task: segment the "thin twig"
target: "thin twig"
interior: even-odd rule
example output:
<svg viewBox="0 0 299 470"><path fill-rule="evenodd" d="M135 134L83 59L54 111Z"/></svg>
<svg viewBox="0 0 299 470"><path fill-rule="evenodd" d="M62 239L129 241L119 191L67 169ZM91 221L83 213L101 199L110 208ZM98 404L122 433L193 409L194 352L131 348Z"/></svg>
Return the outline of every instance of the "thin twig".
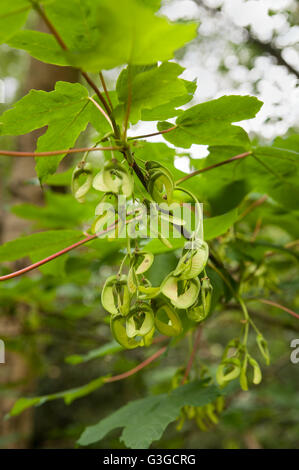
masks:
<svg viewBox="0 0 299 470"><path fill-rule="evenodd" d="M127 135L127 129L128 129L130 113L132 100L132 94L131 75L131 68L132 67L128 66L128 94L126 112L124 122L123 136L123 140L125 140Z"/></svg>
<svg viewBox="0 0 299 470"><path fill-rule="evenodd" d="M113 124L109 116L108 115L103 109L92 97L88 97L88 98L101 113L103 115L110 125L112 129L113 131L114 129Z"/></svg>
<svg viewBox="0 0 299 470"><path fill-rule="evenodd" d="M182 380L181 385L183 385L186 381L188 377L191 370L200 341L201 335L201 327L199 327L197 331L192 351L186 368L184 376Z"/></svg>
<svg viewBox="0 0 299 470"><path fill-rule="evenodd" d="M84 239L58 252L44 259L24 268L15 272L0 277L0 281L5 281L14 278L31 271L43 265L64 254L90 241L94 239L99 235L95 234L87 237Z"/></svg>
<svg viewBox="0 0 299 470"><path fill-rule="evenodd" d="M176 126L174 126L168 129L153 133L149 134L141 135L132 137L128 137L127 141L128 140L135 140L150 137L165 134L174 130L178 127Z"/></svg>
<svg viewBox="0 0 299 470"><path fill-rule="evenodd" d="M239 220L245 217L252 211L256 208L263 204L263 203L267 201L268 197L269 196L265 195L260 198L252 203L238 218L238 220Z"/></svg>
<svg viewBox="0 0 299 470"><path fill-rule="evenodd" d="M113 111L113 107L111 99L108 91L104 77L101 71L99 74L99 75L104 91L105 94L109 103L111 111Z"/></svg>
<svg viewBox="0 0 299 470"><path fill-rule="evenodd" d="M95 92L96 94L99 98L106 110L109 115L111 114L111 110L110 110L109 106L101 93L97 86L89 76L87 73L81 70L80 71L81 73L87 82Z"/></svg>
<svg viewBox="0 0 299 470"><path fill-rule="evenodd" d="M68 48L66 44L54 26L50 21L42 8L39 3L34 3L33 6L34 8L42 18L52 34L53 34L55 38L63 50L68 50Z"/></svg>
<svg viewBox="0 0 299 470"><path fill-rule="evenodd" d="M51 156L60 155L65 153L70 154L83 152L102 151L121 150L121 147L113 146L108 147L88 147L68 149L59 150L55 151L41 152L22 152L16 151L0 150L0 155L6 156L17 157L36 157Z"/></svg>
<svg viewBox="0 0 299 470"><path fill-rule="evenodd" d="M185 176L178 180L175 184L178 185L195 176L202 173L209 171L213 169L230 163L244 158L250 155L252 155L252 151L250 151L232 157L228 159L218 163L209 166L195 171Z"/></svg>
<svg viewBox="0 0 299 470"><path fill-rule="evenodd" d="M152 362L159 357L166 351L167 347L168 346L164 346L151 356L134 368L124 373L105 379L105 382L108 383L117 381L125 379L133 375L141 370Z"/></svg>
<svg viewBox="0 0 299 470"><path fill-rule="evenodd" d="M82 240L68 247L67 247L60 251L44 259L22 269L18 271L0 277L0 281L8 280L14 278L31 271L43 265L64 254L90 241L100 237L108 233L114 229L118 224L118 220L116 222L107 227L107 229L92 235L88 236ZM129 223L140 219L140 216L134 217L136 218L126 220L125 222L126 226Z"/></svg>
<svg viewBox="0 0 299 470"><path fill-rule="evenodd" d="M299 319L299 314L282 305L272 301L264 299L255 299L258 301L262 303L267 304L282 310L288 313L298 319Z"/></svg>

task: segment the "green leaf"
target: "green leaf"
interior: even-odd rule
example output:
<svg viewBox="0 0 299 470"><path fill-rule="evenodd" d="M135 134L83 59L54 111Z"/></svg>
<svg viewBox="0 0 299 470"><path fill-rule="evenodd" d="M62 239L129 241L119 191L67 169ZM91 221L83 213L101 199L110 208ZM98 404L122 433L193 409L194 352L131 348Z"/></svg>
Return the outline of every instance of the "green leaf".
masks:
<svg viewBox="0 0 299 470"><path fill-rule="evenodd" d="M55 0L45 7L46 13L65 43L68 49L66 53L47 33L21 31L9 42L11 46L25 49L34 57L45 62L61 65L72 65L93 72L103 69L109 69L127 63L137 65L152 64L158 61L165 61L171 59L176 51L196 36L196 24L180 24L170 23L167 18L155 15L154 11L159 3L157 0L153 3L145 0L122 0L121 6L118 0Z"/></svg>
<svg viewBox="0 0 299 470"><path fill-rule="evenodd" d="M121 437L121 439L127 447L135 449L145 449L149 447L152 442L158 440L162 435L167 426L177 418L182 407L187 405L194 406L203 406L215 400L220 394L219 390L214 386L204 386L203 381L196 381L182 386L176 389L169 394L165 394L157 395L134 401L129 403L95 425L85 429L78 442L80 445L85 446L99 441L110 431L120 427L124 428Z"/></svg>
<svg viewBox="0 0 299 470"><path fill-rule="evenodd" d="M171 117L177 113L174 107L184 104L192 98L192 94L189 95L186 86L186 81L177 77L183 73L184 68L175 63L166 62L159 67L152 67L144 71L139 71L140 67L133 67L125 69L120 75L117 84L117 89L119 102L123 103L118 111L124 115L127 107L128 96L130 95L131 99L130 121L135 123L144 117L143 110L152 110L154 114L165 113L169 109ZM177 97L183 97L183 100L179 99L177 106L176 101ZM151 120L153 116L148 116Z"/></svg>
<svg viewBox="0 0 299 470"><path fill-rule="evenodd" d="M32 257L34 255L46 250L49 255L61 249L82 239L82 232L74 230L56 230L52 231L41 232L15 239L0 246L0 262L9 261L13 261L28 256Z"/></svg>
<svg viewBox="0 0 299 470"><path fill-rule="evenodd" d="M47 130L38 140L37 151L41 152L54 150L67 149L73 146L79 135L86 127L89 120L89 113L92 104L88 99L88 94L86 88L77 83L57 82L54 91L49 92L33 90L27 95L15 104L13 108L5 112L0 119L0 135L20 135L28 133L33 130L48 126ZM65 154L57 156L45 157L37 157L37 163L36 170L41 181L45 180L46 176L55 172L58 165Z"/></svg>
<svg viewBox="0 0 299 470"><path fill-rule="evenodd" d="M69 62L65 55L65 53L59 45L53 35L37 31L25 30L18 31L18 32L6 42L11 47L27 51L33 57L41 61L61 66L65 66L69 65Z"/></svg>
<svg viewBox="0 0 299 470"><path fill-rule="evenodd" d="M151 121L169 119L175 117L179 114L183 113L183 110L177 108L187 103L192 99L197 87L196 81L191 82L186 80L181 79L184 84L186 89L186 93L180 97L176 97L171 100L166 104L162 104L152 109L143 109L141 112L141 120L146 121Z"/></svg>
<svg viewBox="0 0 299 470"><path fill-rule="evenodd" d="M66 405L70 404L75 400L89 394L103 386L105 382L105 379L109 376L105 376L96 379L83 386L52 394L37 397L29 398L21 398L17 400L12 408L9 413L8 416L12 417L20 414L27 409L33 406L39 406L49 401L52 401L58 399L64 399Z"/></svg>
<svg viewBox="0 0 299 470"><path fill-rule="evenodd" d="M292 210L298 210L299 190L299 172L298 161L292 156L291 162L289 159L291 151L271 147L255 148L253 157L245 163L248 174L253 185L258 192L266 193L279 203Z"/></svg>
<svg viewBox="0 0 299 470"><path fill-rule="evenodd" d="M87 354L83 355L73 355L66 357L65 362L66 362L73 365L84 363L97 358L103 357L107 355L114 354L124 349L116 341L112 341L98 348L94 349L90 351Z"/></svg>
<svg viewBox="0 0 299 470"><path fill-rule="evenodd" d="M253 187L250 177L250 173L246 169L246 159L253 156L249 156L244 159L237 160L203 173L190 180L196 180L202 197L204 202L208 202L211 208L211 215L216 216L228 212L238 206L245 196ZM192 164L196 169L200 169L214 165L240 154L244 153L244 147L224 146L209 146L209 155L204 159L192 159Z"/></svg>
<svg viewBox="0 0 299 470"><path fill-rule="evenodd" d="M246 132L240 127L231 125L231 123L253 118L263 104L256 97L232 95L233 96L224 96L218 99L203 103L192 107L180 115L176 121L177 129L163 135L163 137L171 143L179 147L188 148L193 144L216 145L231 145L235 146L240 145L246 149L250 148L250 143ZM173 126L173 124L166 122L159 122L158 127L159 131L165 130Z"/></svg>
<svg viewBox="0 0 299 470"><path fill-rule="evenodd" d="M204 240L210 240L219 236L227 232L228 229L237 221L238 215L238 209L233 210L226 213L215 217L209 218L204 218Z"/></svg>
<svg viewBox="0 0 299 470"><path fill-rule="evenodd" d="M244 240L237 240L230 243L230 247L239 254L246 259L252 261L259 262L263 260L266 252L273 251L280 252L293 257L299 262L299 256L296 252L284 247L285 246L278 245L261 240L253 242L248 242Z"/></svg>
<svg viewBox="0 0 299 470"><path fill-rule="evenodd" d="M26 21L28 14L32 7L31 1L27 0L17 0L11 1L5 0L1 0L0 11L0 44L7 41L16 31L21 28Z"/></svg>
<svg viewBox="0 0 299 470"><path fill-rule="evenodd" d="M77 204L74 200L73 196L69 194L64 194L49 191L45 192L46 206L39 206L26 203L18 205L12 207L11 212L21 218L36 221L35 226L37 227L53 229L73 228L82 224L88 220L92 219L94 215L94 208L87 204Z"/></svg>
<svg viewBox="0 0 299 470"><path fill-rule="evenodd" d="M77 48L70 49L68 56L71 64L92 72L96 72L102 69L109 69L127 63L134 65L152 64L158 61L165 61L172 58L176 50L195 37L196 33L196 24L178 24L170 23L168 19L155 15L151 8L145 6L143 2L135 0L123 0L120 5L118 0L93 1L96 11L92 17L89 30L89 46L84 48L79 44ZM76 30L76 22L72 25Z"/></svg>

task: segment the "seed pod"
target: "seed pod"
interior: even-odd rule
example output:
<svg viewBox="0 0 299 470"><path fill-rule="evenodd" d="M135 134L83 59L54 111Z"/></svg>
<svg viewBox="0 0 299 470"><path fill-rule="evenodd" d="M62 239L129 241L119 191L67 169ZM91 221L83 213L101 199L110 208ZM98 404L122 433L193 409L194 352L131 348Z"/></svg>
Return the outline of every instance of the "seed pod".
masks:
<svg viewBox="0 0 299 470"><path fill-rule="evenodd" d="M205 421L205 414L201 406L196 409L196 422L199 428L204 432L208 431L208 427Z"/></svg>
<svg viewBox="0 0 299 470"><path fill-rule="evenodd" d="M169 306L165 304L158 309L155 316L155 324L160 333L167 336L175 336L179 335L182 331L182 324L180 319L176 312Z"/></svg>
<svg viewBox="0 0 299 470"><path fill-rule="evenodd" d="M247 371L248 359L248 354L245 354L240 373L240 385L243 391L248 391Z"/></svg>
<svg viewBox="0 0 299 470"><path fill-rule="evenodd" d="M216 374L216 379L220 386L224 386L229 382L235 379L240 375L241 367L240 360L237 358L228 358L224 360L223 360L219 366L218 367Z"/></svg>
<svg viewBox="0 0 299 470"><path fill-rule="evenodd" d="M128 282L128 288L130 293L133 294L135 293L138 287L138 280L136 274L136 272L133 266L131 266L128 273L127 284Z"/></svg>
<svg viewBox="0 0 299 470"><path fill-rule="evenodd" d="M124 317L120 315L115 315L117 316L112 316L111 319L110 325L113 336L118 343L122 346L127 349L133 349L137 347L142 345L142 340L135 340L134 338L130 338L127 336L125 324L125 317Z"/></svg>
<svg viewBox="0 0 299 470"><path fill-rule="evenodd" d="M93 187L97 190L105 192L111 192L117 194L122 194L129 198L132 194L134 186L133 178L130 172L122 165L118 161L114 160L106 163L103 170L98 173L95 177L93 181Z"/></svg>
<svg viewBox="0 0 299 470"><path fill-rule="evenodd" d="M94 221L91 227L91 232L96 234L102 231L106 228L110 226L114 223L115 223L115 214L108 211L107 211L103 214L98 216Z"/></svg>
<svg viewBox="0 0 299 470"><path fill-rule="evenodd" d="M137 276L138 274L142 274L145 272L150 268L153 263L154 259L154 255L152 253L144 251L140 251L135 254L134 261L134 265L136 272Z"/></svg>
<svg viewBox="0 0 299 470"><path fill-rule="evenodd" d="M143 337L149 333L152 329L154 325L154 318L153 311L147 303L142 302L132 309L126 319L126 333L129 338L134 338L137 336L141 336Z"/></svg>
<svg viewBox="0 0 299 470"><path fill-rule="evenodd" d="M188 318L194 321L199 322L204 320L208 315L210 310L212 294L213 289L209 279L203 279L201 282L201 294L198 298L197 304L191 309L187 311Z"/></svg>
<svg viewBox="0 0 299 470"><path fill-rule="evenodd" d="M252 366L253 370L253 382L256 386L257 385L261 382L262 378L262 373L260 367L258 363L255 359L250 356L249 355L248 360L250 365Z"/></svg>
<svg viewBox="0 0 299 470"><path fill-rule="evenodd" d="M143 300L147 299L151 299L157 296L160 292L160 287L152 287L150 283L148 281L148 285L144 286L145 285L140 285L138 286L138 290L142 295L139 296L139 298Z"/></svg>
<svg viewBox="0 0 299 470"><path fill-rule="evenodd" d="M204 407L206 412L207 416L214 425L218 424L219 420L215 412L215 406L213 403L209 403Z"/></svg>
<svg viewBox="0 0 299 470"><path fill-rule="evenodd" d="M161 287L161 291L165 296L169 298L172 304L176 307L180 309L186 309L190 307L195 303L200 291L200 283L198 279L182 280L176 277L171 273L163 282Z"/></svg>
<svg viewBox="0 0 299 470"><path fill-rule="evenodd" d="M171 174L167 168L163 167L160 163L153 161L148 161L145 165L148 172L148 190L152 197L157 203L166 202L171 203L174 186L174 182Z"/></svg>
<svg viewBox="0 0 299 470"><path fill-rule="evenodd" d="M110 313L114 315L120 314L122 315L126 315L129 313L130 305L130 296L127 284L127 280L126 276L121 276L121 279L117 276L110 276L106 281L104 286L102 290L101 299L102 304L105 309Z"/></svg>
<svg viewBox="0 0 299 470"><path fill-rule="evenodd" d="M85 203L85 196L91 188L93 176L92 175L92 167L90 163L80 162L76 167L73 172L72 177L72 182L71 186L72 192L77 201L81 203ZM82 177L84 177L84 181L82 181Z"/></svg>
<svg viewBox="0 0 299 470"><path fill-rule="evenodd" d="M208 260L209 253L209 249L207 243L203 240L196 249L188 249L183 255L179 261L174 273L175 276L180 276L181 279L191 279L196 277L202 272L205 267Z"/></svg>
<svg viewBox="0 0 299 470"><path fill-rule="evenodd" d="M257 343L260 351L265 360L266 365L269 365L270 363L270 355L267 342L262 335L257 335L256 338Z"/></svg>

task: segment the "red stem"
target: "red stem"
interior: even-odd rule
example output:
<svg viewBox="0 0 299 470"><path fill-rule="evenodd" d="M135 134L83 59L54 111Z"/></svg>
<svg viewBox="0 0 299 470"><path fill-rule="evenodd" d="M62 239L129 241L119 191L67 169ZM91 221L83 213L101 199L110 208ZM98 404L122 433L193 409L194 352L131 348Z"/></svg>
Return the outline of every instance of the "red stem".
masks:
<svg viewBox="0 0 299 470"><path fill-rule="evenodd" d="M250 152L246 152L232 157L228 159L218 163L209 166L195 171L185 176L177 181L176 180L176 185L180 184L193 177L204 172L208 171L221 166L244 158L252 154L251 150Z"/></svg>
<svg viewBox="0 0 299 470"><path fill-rule="evenodd" d="M106 84L104 77L101 71L99 74L99 76L101 81L102 87L103 85L104 92L109 103L112 112L113 108L113 107L108 90Z"/></svg>
<svg viewBox="0 0 299 470"><path fill-rule="evenodd" d="M193 348L189 359L181 385L183 385L186 381L188 377L192 367L195 357L200 341L201 335L201 328L198 328L198 330L195 339Z"/></svg>
<svg viewBox="0 0 299 470"><path fill-rule="evenodd" d="M31 265L24 268L18 271L0 277L0 281L4 281L13 278L17 277L28 272L37 268L70 251L94 239L100 235L96 234L87 237L84 239L48 257Z"/></svg>
<svg viewBox="0 0 299 470"><path fill-rule="evenodd" d="M288 313L298 319L299 319L299 314L298 314L295 312L284 306L272 301L264 299L256 299L259 301L265 304L267 304L282 310Z"/></svg>
<svg viewBox="0 0 299 470"><path fill-rule="evenodd" d="M149 134L141 135L127 138L129 139L127 140L136 140L138 139L150 137L158 135L165 134L172 131L173 130L177 128L177 126L174 126L170 128L165 130Z"/></svg>
<svg viewBox="0 0 299 470"><path fill-rule="evenodd" d="M107 227L107 229L97 233L98 234L91 235L80 241L42 260L24 268L18 271L0 277L0 281L3 281L20 276L21 275L37 268L42 265L47 263L60 256L96 238L98 238L114 229L118 223L118 220L116 222ZM139 220L140 216L134 217L136 218L126 220L125 223L126 225L135 220ZM127 214L130 215L132 214Z"/></svg>
<svg viewBox="0 0 299 470"><path fill-rule="evenodd" d="M36 157L51 156L60 155L65 153L69 154L82 152L103 151L115 150L119 150L122 148L120 147L113 146L109 147L90 147L67 149L54 151L42 152L23 152L3 150L0 150L0 155L6 156L21 157Z"/></svg>
<svg viewBox="0 0 299 470"><path fill-rule="evenodd" d="M151 356L134 368L124 373L105 379L105 382L113 382L125 379L132 375L133 375L138 372L159 357L166 351L167 347L168 346L164 346Z"/></svg>

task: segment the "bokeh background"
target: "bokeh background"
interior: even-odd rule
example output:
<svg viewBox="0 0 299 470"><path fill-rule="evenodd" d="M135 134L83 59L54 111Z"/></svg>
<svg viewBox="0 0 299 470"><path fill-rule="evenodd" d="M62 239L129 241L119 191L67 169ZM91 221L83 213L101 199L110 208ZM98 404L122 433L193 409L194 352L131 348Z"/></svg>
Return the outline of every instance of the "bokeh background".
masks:
<svg viewBox="0 0 299 470"><path fill-rule="evenodd" d="M186 344L180 345L159 363L125 381L110 384L67 407L61 400L50 402L7 421L2 421L17 397L25 395L42 395L78 386L106 373L116 374L137 364L145 356L139 351L98 358L75 366L68 357L74 355L83 355L110 340L110 333L100 307L100 286L118 262L118 255L107 245L98 260L96 248L82 258L74 252L68 259L63 276L59 264L53 262L45 275L36 274L0 286L0 336L7 345L7 364L0 369L0 448L53 448L72 447L85 426L103 417L130 400L167 390L170 378L186 360ZM295 0L163 0L161 12L173 20L199 20L198 38L178 53L177 60L186 68L183 77L197 82L197 90L193 104L228 94L253 94L265 103L257 118L242 124L257 142L268 143L275 137L298 132L299 124L299 3ZM207 432L200 431L194 422L187 422L181 431L177 433L176 424L170 425L162 440L153 447L175 448L298 448L299 424L299 365L291 364L287 347L293 338L299 337L299 322L280 312L267 315L262 308L257 314L257 322L267 335L273 357L273 363L265 372L263 385L248 393L238 393L225 411L219 424ZM64 175L58 183L55 179L42 193L35 176L33 162L0 158L0 239L2 243L39 229L73 228L87 216L79 208L71 209L67 185L70 175L71 159L65 159L60 168ZM57 80L79 81L76 70L45 65L3 44L0 48L0 79L4 82L5 100L0 105L1 113L32 88L51 90ZM236 334L235 312L227 311L208 322L200 348L199 363L211 364L220 359L224 344ZM37 132L21 138L0 137L1 148L33 150ZM298 308L298 280L293 273L288 279L285 303L293 300ZM156 278L176 262L174 255L162 255L152 275ZM113 433L98 445L104 448L119 447L118 433ZM206 146L194 145L191 150L193 159L204 158L208 154ZM155 131L155 123L143 123L131 130L131 134ZM190 171L190 157L178 156L175 165L184 171ZM109 86L113 88L119 69L105 73ZM33 14L29 21L43 29ZM24 266L28 260L21 260L14 267Z"/></svg>

